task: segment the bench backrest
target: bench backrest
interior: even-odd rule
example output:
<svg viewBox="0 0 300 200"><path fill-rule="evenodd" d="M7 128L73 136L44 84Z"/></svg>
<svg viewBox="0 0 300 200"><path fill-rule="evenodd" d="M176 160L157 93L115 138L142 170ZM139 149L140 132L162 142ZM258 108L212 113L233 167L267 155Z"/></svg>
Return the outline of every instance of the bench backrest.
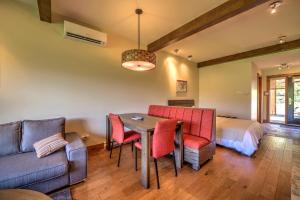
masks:
<svg viewBox="0 0 300 200"><path fill-rule="evenodd" d="M150 105L149 107L148 114L152 116L162 117L164 118L175 119L183 121L183 130L184 134L188 134L196 136L205 138L211 141L215 140L215 109L193 108L178 107L172 106Z"/></svg>

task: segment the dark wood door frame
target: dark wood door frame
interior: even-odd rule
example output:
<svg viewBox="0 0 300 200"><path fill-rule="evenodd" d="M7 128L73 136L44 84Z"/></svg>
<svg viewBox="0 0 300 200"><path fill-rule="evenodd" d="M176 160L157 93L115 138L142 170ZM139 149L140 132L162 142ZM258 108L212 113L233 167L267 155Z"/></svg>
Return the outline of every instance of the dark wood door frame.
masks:
<svg viewBox="0 0 300 200"><path fill-rule="evenodd" d="M261 123L262 119L262 114L261 116L262 112L262 77L258 72L257 75L257 121Z"/></svg>

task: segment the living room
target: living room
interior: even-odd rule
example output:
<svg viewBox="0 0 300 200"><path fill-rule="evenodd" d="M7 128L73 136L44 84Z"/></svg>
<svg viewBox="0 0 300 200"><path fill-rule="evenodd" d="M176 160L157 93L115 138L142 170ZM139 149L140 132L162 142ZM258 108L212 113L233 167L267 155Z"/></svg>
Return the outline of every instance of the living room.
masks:
<svg viewBox="0 0 300 200"><path fill-rule="evenodd" d="M0 155L0 199L8 196L1 196L1 191L14 190L2 195L30 196L26 199L43 199L42 195L54 199L206 199L240 199L247 198L284 199L299 198L298 182L293 185L291 181L300 176L294 166L299 160L299 127L288 124L269 124L267 112L268 90L266 77L281 74L294 74L296 78L300 73L300 55L299 2L295 0L273 1L234 0L202 1L192 0L185 2L139 0L90 1L84 3L80 1L38 0L0 0L0 142L1 146ZM167 146L172 149L155 162L152 157L152 141L160 119L178 120L175 128L172 132L175 144L158 143L158 147ZM101 33L101 45L85 41L82 37L74 39L67 35L68 31L75 34L79 27L91 33ZM126 141L119 142L115 137L115 122L124 125L121 131ZM241 132L242 126L253 129L246 142L235 135ZM222 127L226 136L219 138L218 132L222 117ZM277 64L288 63L289 68L278 70ZM261 90L258 94L259 87L257 73L262 79ZM280 36L284 36L284 43L279 42ZM269 30L262 30L269 22ZM54 142L45 147L50 138ZM39 169L48 169L39 175ZM193 25L189 26L193 20L199 20ZM177 178L174 174L173 164L175 168ZM141 60L134 60L136 55ZM129 130L130 137L125 136Z"/></svg>

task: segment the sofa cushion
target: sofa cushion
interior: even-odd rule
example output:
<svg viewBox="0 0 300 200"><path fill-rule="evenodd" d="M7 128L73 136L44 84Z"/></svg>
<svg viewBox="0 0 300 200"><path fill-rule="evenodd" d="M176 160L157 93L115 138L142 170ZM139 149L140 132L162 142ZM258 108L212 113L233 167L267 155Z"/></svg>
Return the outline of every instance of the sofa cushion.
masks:
<svg viewBox="0 0 300 200"><path fill-rule="evenodd" d="M183 133L190 133L191 121L193 109L191 108L185 108L184 110L183 119L182 117L183 125Z"/></svg>
<svg viewBox="0 0 300 200"><path fill-rule="evenodd" d="M65 128L65 118L55 118L57 119L37 120L27 120L23 121L22 126L21 152L27 152L34 151L34 149L33 144L36 142L53 135L58 133L62 133L64 138Z"/></svg>
<svg viewBox="0 0 300 200"><path fill-rule="evenodd" d="M176 119L182 121L183 120L184 108L182 107L177 107L176 114L175 120Z"/></svg>
<svg viewBox="0 0 300 200"><path fill-rule="evenodd" d="M62 176L67 173L68 169L68 163L65 151L59 151L43 158L37 158L35 152L22 153L3 157L0 158L0 189L24 187L24 186L48 180Z"/></svg>
<svg viewBox="0 0 300 200"><path fill-rule="evenodd" d="M214 115L214 111L212 110L204 109L203 112L202 116L201 125L200 136L209 140L213 139L212 138L213 119Z"/></svg>
<svg viewBox="0 0 300 200"><path fill-rule="evenodd" d="M204 146L210 143L206 138L195 136L188 134L184 134L184 146L186 146L193 149L199 149Z"/></svg>
<svg viewBox="0 0 300 200"><path fill-rule="evenodd" d="M190 134L196 136L200 136L201 125L202 117L202 109L195 109L197 108L193 109L192 117L191 122L191 129Z"/></svg>
<svg viewBox="0 0 300 200"><path fill-rule="evenodd" d="M171 108L166 106L167 107L163 107L163 116L161 117L168 118L169 118Z"/></svg>
<svg viewBox="0 0 300 200"><path fill-rule="evenodd" d="M21 129L21 122L11 122L13 123L1 124L0 127L0 157L3 156L4 156L17 153L19 152L19 145Z"/></svg>
<svg viewBox="0 0 300 200"><path fill-rule="evenodd" d="M170 119L175 119L176 117L177 107L170 107L170 111L169 116Z"/></svg>

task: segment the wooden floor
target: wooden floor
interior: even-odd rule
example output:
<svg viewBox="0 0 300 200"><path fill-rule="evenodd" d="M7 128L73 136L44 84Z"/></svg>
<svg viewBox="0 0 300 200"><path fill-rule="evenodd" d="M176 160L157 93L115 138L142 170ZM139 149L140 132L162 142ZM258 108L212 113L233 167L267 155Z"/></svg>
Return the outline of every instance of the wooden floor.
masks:
<svg viewBox="0 0 300 200"><path fill-rule="evenodd" d="M247 157L226 148L218 147L214 159L205 164L199 171L192 170L189 165L185 164L178 177L174 177L173 165L171 159L165 158L161 159L158 164L161 184L161 190L156 190L156 181L154 171L154 162L151 163L151 189L144 189L140 183L140 171L134 172L134 157L129 144L124 149L120 168L116 168L117 160L118 150L114 150L112 159L109 159L109 152L104 150L89 155L88 178L86 182L73 186L72 191L73 199L78 199L101 200L108 199L112 200L123 199L177 199L181 200L188 199L223 199L240 199L244 200L263 199L279 199L281 200L290 199L291 193L291 185L290 181L291 175L291 168L296 162L300 163L300 140L294 139L271 136L264 136L259 149L252 158Z"/></svg>

